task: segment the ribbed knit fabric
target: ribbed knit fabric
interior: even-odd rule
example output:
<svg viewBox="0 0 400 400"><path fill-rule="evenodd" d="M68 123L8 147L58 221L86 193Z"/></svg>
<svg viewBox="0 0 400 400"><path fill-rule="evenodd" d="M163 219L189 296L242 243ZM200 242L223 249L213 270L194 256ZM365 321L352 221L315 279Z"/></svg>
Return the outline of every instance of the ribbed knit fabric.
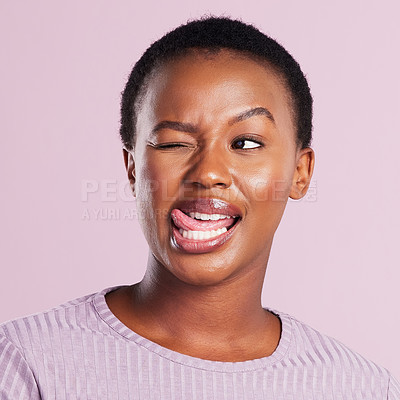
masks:
<svg viewBox="0 0 400 400"><path fill-rule="evenodd" d="M278 313L282 323L282 333L278 347L271 356L242 362L220 362L200 359L172 351L146 339L129 329L113 315L106 303L104 295L117 286L71 301L48 311L0 324L0 400L100 399L121 400L129 399L152 400L244 400L263 399L320 400L324 399L347 400L400 400L400 387L386 370L365 359L338 342L318 332L284 313Z"/></svg>

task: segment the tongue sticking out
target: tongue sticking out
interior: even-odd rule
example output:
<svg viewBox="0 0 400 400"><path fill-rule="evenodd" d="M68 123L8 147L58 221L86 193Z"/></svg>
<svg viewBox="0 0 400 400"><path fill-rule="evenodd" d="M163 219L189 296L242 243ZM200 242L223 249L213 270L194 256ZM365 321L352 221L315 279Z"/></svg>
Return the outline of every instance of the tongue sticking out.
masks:
<svg viewBox="0 0 400 400"><path fill-rule="evenodd" d="M184 213L178 209L172 209L171 216L174 222L177 227L184 230L197 231L208 231L217 230L224 227L228 228L228 227L232 226L235 221L235 218L231 217L225 219L215 220L210 220L206 221L194 219Z"/></svg>

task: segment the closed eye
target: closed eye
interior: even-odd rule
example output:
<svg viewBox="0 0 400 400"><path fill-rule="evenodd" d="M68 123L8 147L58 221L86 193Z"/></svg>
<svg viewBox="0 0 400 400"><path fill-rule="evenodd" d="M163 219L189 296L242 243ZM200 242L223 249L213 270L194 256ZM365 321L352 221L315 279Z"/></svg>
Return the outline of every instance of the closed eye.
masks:
<svg viewBox="0 0 400 400"><path fill-rule="evenodd" d="M161 144L153 145L151 146L157 149L169 149L183 147L191 147L192 145L184 143L164 143L166 144Z"/></svg>

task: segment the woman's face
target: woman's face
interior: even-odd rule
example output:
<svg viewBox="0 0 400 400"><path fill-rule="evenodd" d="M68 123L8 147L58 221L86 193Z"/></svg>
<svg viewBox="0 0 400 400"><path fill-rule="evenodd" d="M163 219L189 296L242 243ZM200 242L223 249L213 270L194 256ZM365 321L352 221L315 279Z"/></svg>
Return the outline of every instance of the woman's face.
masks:
<svg viewBox="0 0 400 400"><path fill-rule="evenodd" d="M265 268L274 234L282 216L288 197L293 191L296 170L301 151L296 148L295 131L288 93L276 74L266 66L242 55L226 51L221 51L211 56L198 52L170 62L157 69L151 78L138 110L136 145L127 165L129 175L134 181L141 226L151 251L159 266L167 269L180 280L195 285L214 284ZM188 233L201 230L201 234Z"/></svg>

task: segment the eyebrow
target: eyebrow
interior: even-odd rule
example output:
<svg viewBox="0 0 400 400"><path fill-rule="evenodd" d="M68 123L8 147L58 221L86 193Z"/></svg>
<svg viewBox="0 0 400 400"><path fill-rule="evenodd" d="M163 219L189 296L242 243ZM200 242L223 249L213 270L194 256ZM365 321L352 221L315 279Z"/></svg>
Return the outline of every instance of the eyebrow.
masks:
<svg viewBox="0 0 400 400"><path fill-rule="evenodd" d="M182 132L193 133L197 133L198 130L196 126L190 123L179 122L175 121L169 121L165 120L167 121L162 121L155 126L152 131L153 134L156 133L161 130L165 129L169 129Z"/></svg>
<svg viewBox="0 0 400 400"><path fill-rule="evenodd" d="M167 120L159 122L153 129L152 132L154 134L161 130L165 129L169 129L182 132L191 133L198 133L198 128L194 124L175 121L170 121ZM235 116L228 121L228 125L232 125L250 118L254 116L262 115L266 116L269 120L275 124L275 121L273 116L269 110L263 107L257 107L245 111Z"/></svg>
<svg viewBox="0 0 400 400"><path fill-rule="evenodd" d="M273 116L271 112L267 109L263 107L257 107L243 112L239 114L234 117L229 121L229 125L233 125L234 124L250 118L254 116L262 115L266 116L269 120L275 124L275 121Z"/></svg>

